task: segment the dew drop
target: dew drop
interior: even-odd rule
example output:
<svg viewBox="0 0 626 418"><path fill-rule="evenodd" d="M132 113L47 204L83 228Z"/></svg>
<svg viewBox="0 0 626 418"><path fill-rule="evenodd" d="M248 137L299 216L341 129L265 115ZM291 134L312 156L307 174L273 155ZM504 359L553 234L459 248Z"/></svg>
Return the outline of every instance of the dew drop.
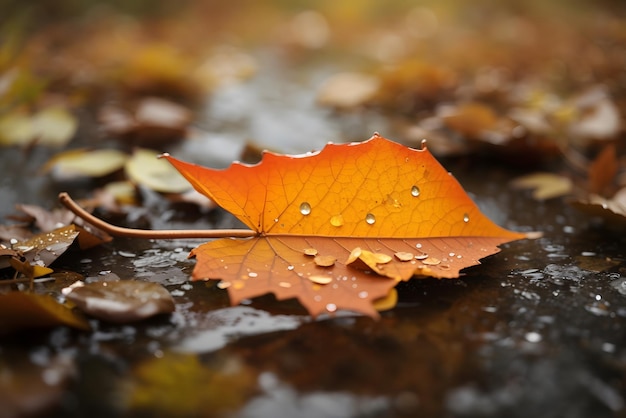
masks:
<svg viewBox="0 0 626 418"><path fill-rule="evenodd" d="M291 283L286 282L282 281L280 283L279 281L279 286L285 288L290 288L292 286Z"/></svg>
<svg viewBox="0 0 626 418"><path fill-rule="evenodd" d="M375 215L370 213L368 213L365 218L366 223L370 225L373 225L376 221Z"/></svg>
<svg viewBox="0 0 626 418"><path fill-rule="evenodd" d="M368 292L366 291L362 291L358 293L358 297L362 299L364 299L368 297Z"/></svg>
<svg viewBox="0 0 626 418"><path fill-rule="evenodd" d="M463 222L468 223L470 219L468 214L466 212L463 216Z"/></svg>
<svg viewBox="0 0 626 418"><path fill-rule="evenodd" d="M427 257L426 259L422 260L423 263L427 265L439 265L441 262L441 260L440 260L435 257Z"/></svg>
<svg viewBox="0 0 626 418"><path fill-rule="evenodd" d="M397 259L401 261L409 261L413 260L414 256L413 253L407 252L397 252L394 254Z"/></svg>
<svg viewBox="0 0 626 418"><path fill-rule="evenodd" d="M416 245L415 243L415 247L419 249L422 248L422 244L421 243L417 243Z"/></svg>
<svg viewBox="0 0 626 418"><path fill-rule="evenodd" d="M287 270L292 271L293 271L295 267L293 265L289 265L288 267L287 265Z"/></svg>
<svg viewBox="0 0 626 418"><path fill-rule="evenodd" d="M344 220L342 215L340 213L339 215L335 215L331 217L330 221L331 225L335 227L339 227L343 225L344 224Z"/></svg>
<svg viewBox="0 0 626 418"><path fill-rule="evenodd" d="M302 202L299 209L300 209L300 213L305 216L310 214L311 212L311 207L309 203L307 202Z"/></svg>
<svg viewBox="0 0 626 418"><path fill-rule="evenodd" d="M322 299L323 298L319 295L315 295L314 298L314 299L316 302L320 302Z"/></svg>
<svg viewBox="0 0 626 418"><path fill-rule="evenodd" d="M305 255L310 256L314 256L318 254L318 252L316 249L312 248L305 248L303 251ZM304 267L304 264L303 265Z"/></svg>
<svg viewBox="0 0 626 418"><path fill-rule="evenodd" d="M411 189L411 195L414 197L418 197L420 195L420 191L419 187L418 187L414 185Z"/></svg>
<svg viewBox="0 0 626 418"><path fill-rule="evenodd" d="M257 273L253 272L249 272L248 275L248 277L253 278L257 277L258 275Z"/></svg>
<svg viewBox="0 0 626 418"><path fill-rule="evenodd" d="M275 223L278 223L279 221L278 217L277 219L276 217L274 220Z"/></svg>
<svg viewBox="0 0 626 418"><path fill-rule="evenodd" d="M323 285L331 283L333 281L332 277L326 276L317 275L313 275L309 277L310 281L317 284Z"/></svg>
<svg viewBox="0 0 626 418"><path fill-rule="evenodd" d="M326 309L327 311L332 313L337 311L337 308L336 304L330 303L326 305Z"/></svg>
<svg viewBox="0 0 626 418"><path fill-rule="evenodd" d="M222 281L218 283L217 286L220 289L225 289L231 286L231 282L226 281Z"/></svg>

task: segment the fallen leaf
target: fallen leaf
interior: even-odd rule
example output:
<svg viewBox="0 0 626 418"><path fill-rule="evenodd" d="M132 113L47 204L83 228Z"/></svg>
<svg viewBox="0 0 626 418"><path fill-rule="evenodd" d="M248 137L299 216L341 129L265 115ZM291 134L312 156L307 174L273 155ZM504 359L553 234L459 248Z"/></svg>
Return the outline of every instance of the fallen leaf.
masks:
<svg viewBox="0 0 626 418"><path fill-rule="evenodd" d="M514 179L511 184L514 188L525 189L532 189L533 191L532 195L535 200L545 200L563 196L570 194L573 188L573 182L567 177L551 173L543 172L537 172Z"/></svg>
<svg viewBox="0 0 626 418"><path fill-rule="evenodd" d="M31 115L18 111L5 114L0 119L0 145L19 145L24 146L34 142L42 145L60 147L66 144L70 141L76 132L78 125L76 118L64 108L60 107L50 107Z"/></svg>
<svg viewBox="0 0 626 418"><path fill-rule="evenodd" d="M183 176L164 161L157 159L158 152L145 149L136 149L132 156L126 163L125 167L128 178L136 184L141 185L158 192L169 193L180 193L189 190L190 186Z"/></svg>
<svg viewBox="0 0 626 418"><path fill-rule="evenodd" d="M21 251L26 259L32 264L43 264L43 266L48 266L64 253L79 235L79 233L74 225L70 225L53 230L50 232L38 234L24 241L21 241L13 245L13 248Z"/></svg>
<svg viewBox="0 0 626 418"><path fill-rule="evenodd" d="M622 188L611 198L607 198L594 194L589 194L586 198L576 201L571 202L572 206L585 213L602 218L610 225L626 225L626 188Z"/></svg>
<svg viewBox="0 0 626 418"><path fill-rule="evenodd" d="M66 298L76 304L79 309L88 314L103 320L120 323L126 323L141 320L162 313L172 313L175 309L174 302L169 292L159 284L134 280L121 280L117 281L99 281L72 288L70 292L66 294Z"/></svg>
<svg viewBox="0 0 626 418"><path fill-rule="evenodd" d="M111 241L112 237L106 233L86 223L82 223L80 219L77 220L75 215L67 209L58 209L50 211L35 205L17 204L16 208L31 217L37 227L45 234L60 228L66 227L74 222L73 228L79 233L78 238L78 242L81 249L87 249ZM47 247L50 246L50 242L39 241ZM54 238L60 238L58 237L44 236L43 239Z"/></svg>
<svg viewBox="0 0 626 418"><path fill-rule="evenodd" d="M49 211L42 207L35 205L21 204L17 204L15 209L29 216L28 222L30 223L34 222L35 226L42 232L49 232L60 227L68 225L75 217L75 215L69 211L64 209Z"/></svg>
<svg viewBox="0 0 626 418"><path fill-rule="evenodd" d="M618 108L602 87L595 87L584 93L575 101L575 105L580 116L572 122L569 128L571 135L578 137L601 140L609 139L616 136L619 132L621 125L621 116Z"/></svg>
<svg viewBox="0 0 626 418"><path fill-rule="evenodd" d="M37 265L33 265L25 261L22 261L16 258L12 258L8 261L12 268L26 278L33 280L32 279L48 275L54 271L49 268L43 266Z"/></svg>
<svg viewBox="0 0 626 418"><path fill-rule="evenodd" d="M194 280L223 279L231 283L227 290L233 303L271 292L279 299L297 298L313 316L342 309L355 311L378 317L371 302L387 296L398 280L407 280L416 275L450 278L458 277L460 270L479 263L479 259L499 251L497 246L509 241L524 238L524 234L506 230L489 221L465 193L460 185L434 158L426 148L418 150L408 148L377 135L365 142L339 145L329 144L322 151L301 156L286 156L266 152L261 163L251 166L235 163L225 170L208 169L164 155L189 181L200 192L206 195L258 233L257 237L246 239L220 239L203 244L190 253L198 259L193 274ZM390 261L379 266L380 275L350 267L344 262L355 247L375 253L388 254ZM426 265L418 259L407 263L394 258L393 253L417 251L442 261L437 265ZM315 249L336 257L338 261L331 267L319 267L310 256L304 254L304 249ZM321 286L308 278L322 273L333 277L333 284ZM343 222L332 222L340 214ZM279 283L290 283L288 288Z"/></svg>
<svg viewBox="0 0 626 418"><path fill-rule="evenodd" d="M149 97L141 100L134 108L130 109L110 105L102 108L99 113L98 118L103 128L108 134L124 138L141 145L148 146L175 141L183 138L192 119L192 113L189 109L174 102L155 97Z"/></svg>
<svg viewBox="0 0 626 418"><path fill-rule="evenodd" d="M323 83L318 90L316 99L319 104L338 108L347 109L366 104L372 100L378 91L380 83L376 77L358 73L340 73L332 76Z"/></svg>
<svg viewBox="0 0 626 418"><path fill-rule="evenodd" d="M28 328L34 328L51 327L60 325L64 325L83 330L89 330L90 326L84 317L56 301L52 296L21 292L10 292L5 294L0 294L0 333L18 330Z"/></svg>
<svg viewBox="0 0 626 418"><path fill-rule="evenodd" d="M443 121L452 129L469 138L479 138L484 133L494 128L498 121L497 116L493 110L487 105L480 103L467 103L454 108L442 116Z"/></svg>
<svg viewBox="0 0 626 418"><path fill-rule="evenodd" d="M13 260L19 260L21 256L20 252L7 247L0 243L0 269L11 267Z"/></svg>
<svg viewBox="0 0 626 418"><path fill-rule="evenodd" d="M54 179L61 181L74 179L78 177L102 177L113 173L123 168L126 160L130 157L122 151L111 149L93 150L81 149L66 151L53 156L43 167L44 172L50 172Z"/></svg>

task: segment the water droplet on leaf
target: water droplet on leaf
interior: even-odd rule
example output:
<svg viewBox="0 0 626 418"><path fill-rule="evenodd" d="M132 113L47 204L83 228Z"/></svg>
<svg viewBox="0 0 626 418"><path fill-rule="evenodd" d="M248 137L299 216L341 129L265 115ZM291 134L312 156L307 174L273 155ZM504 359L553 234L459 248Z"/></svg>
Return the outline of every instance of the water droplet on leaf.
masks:
<svg viewBox="0 0 626 418"><path fill-rule="evenodd" d="M323 285L328 284L332 282L332 277L326 276L317 275L309 276L309 280L314 283Z"/></svg>
<svg viewBox="0 0 626 418"><path fill-rule="evenodd" d="M411 195L414 197L418 197L420 195L420 191L419 187L418 187L414 185L411 189Z"/></svg>
<svg viewBox="0 0 626 418"><path fill-rule="evenodd" d="M366 223L370 225L373 225L376 221L375 215L368 213L365 218Z"/></svg>
<svg viewBox="0 0 626 418"><path fill-rule="evenodd" d="M466 212L463 216L463 221L466 223L468 223L470 219L468 214Z"/></svg>
<svg viewBox="0 0 626 418"><path fill-rule="evenodd" d="M339 227L343 225L344 224L344 220L342 215L340 214L332 217L331 217L330 221L331 225L335 227Z"/></svg>
<svg viewBox="0 0 626 418"><path fill-rule="evenodd" d="M337 307L334 303L330 303L326 305L326 309L327 311L332 313L337 311Z"/></svg>
<svg viewBox="0 0 626 418"><path fill-rule="evenodd" d="M300 206L300 213L305 216L310 214L311 212L311 207L309 203L307 202L303 202Z"/></svg>
<svg viewBox="0 0 626 418"><path fill-rule="evenodd" d="M362 299L364 299L368 297L368 292L366 291L362 291L358 293L358 297Z"/></svg>
<svg viewBox="0 0 626 418"><path fill-rule="evenodd" d="M413 253L407 252L397 252L394 254L397 259L401 261L411 261L414 257Z"/></svg>
<svg viewBox="0 0 626 418"><path fill-rule="evenodd" d="M336 257L329 255L324 256L320 255L316 255L318 256L315 256L314 260L317 266L324 267L328 267L333 266L336 261Z"/></svg>
<svg viewBox="0 0 626 418"><path fill-rule="evenodd" d="M427 257L426 259L422 260L423 263L427 265L437 265L441 263L441 260L438 259L434 257Z"/></svg>
<svg viewBox="0 0 626 418"><path fill-rule="evenodd" d="M303 250L304 254L308 256L314 256L318 254L318 252L316 249L312 248L307 248Z"/></svg>

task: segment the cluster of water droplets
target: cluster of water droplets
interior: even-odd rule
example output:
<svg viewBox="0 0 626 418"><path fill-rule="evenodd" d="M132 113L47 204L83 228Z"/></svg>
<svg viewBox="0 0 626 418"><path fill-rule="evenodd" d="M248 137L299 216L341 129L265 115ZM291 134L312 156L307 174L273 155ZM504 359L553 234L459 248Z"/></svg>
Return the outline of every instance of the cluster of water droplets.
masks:
<svg viewBox="0 0 626 418"><path fill-rule="evenodd" d="M301 215L305 216L309 216L312 212L313 209L311 205L308 201L302 201L299 206L299 211ZM342 214L335 214L330 219L330 224L335 227L340 227L344 225L344 219ZM369 225L374 225L377 221L375 213L367 212L364 217L365 222ZM421 189L417 185L413 185L410 190L410 195L414 198L420 197L421 193ZM464 223L468 223L470 220L469 213L464 213L462 219ZM399 207L401 206L399 202L394 199L394 206ZM278 219L275 219L275 222L278 222Z"/></svg>

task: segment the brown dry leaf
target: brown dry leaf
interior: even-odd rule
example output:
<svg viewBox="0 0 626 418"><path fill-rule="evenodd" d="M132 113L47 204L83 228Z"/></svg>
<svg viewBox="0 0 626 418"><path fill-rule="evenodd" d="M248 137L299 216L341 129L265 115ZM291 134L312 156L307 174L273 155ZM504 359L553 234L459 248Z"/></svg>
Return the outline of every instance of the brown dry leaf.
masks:
<svg viewBox="0 0 626 418"><path fill-rule="evenodd" d="M611 198L605 198L599 195L591 194L584 199L581 199L577 201L571 202L572 206L592 216L596 216L601 218L611 225L626 225L626 188L622 188Z"/></svg>
<svg viewBox="0 0 626 418"><path fill-rule="evenodd" d="M71 288L66 294L66 298L76 304L78 308L87 314L109 322L126 323L141 320L161 313L172 313L175 309L175 305L171 295L164 287L159 284L134 280L120 280L118 281L99 281Z"/></svg>
<svg viewBox="0 0 626 418"><path fill-rule="evenodd" d="M35 205L18 204L16 208L31 217L37 227L44 233L49 232L64 226L70 225L76 220L76 216L71 212L66 209L58 209L50 211ZM88 224L82 224L79 219L73 226L80 233L78 236L78 242L81 249L88 249L111 241L112 237L106 233Z"/></svg>
<svg viewBox="0 0 626 418"><path fill-rule="evenodd" d="M573 187L572 181L567 177L551 173L543 172L538 172L516 178L511 183L511 187L522 189L532 189L533 191L532 195L535 200L545 200L565 196L571 194Z"/></svg>
<svg viewBox="0 0 626 418"><path fill-rule="evenodd" d="M30 219L24 219L30 223L34 222L35 226L42 232L49 232L63 226L69 225L75 217L75 215L66 209L58 209L51 211L37 205L17 204L15 209L27 215Z"/></svg>
<svg viewBox="0 0 626 418"><path fill-rule="evenodd" d="M21 241L13 245L13 248L22 252L25 258L32 264L48 266L64 253L79 235L79 232L73 224L65 227L58 228L50 232L38 234L24 241Z"/></svg>
<svg viewBox="0 0 626 418"><path fill-rule="evenodd" d="M106 106L99 111L99 120L106 132L114 136L119 136L144 146L154 146L182 139L186 136L187 129L193 117L192 112L187 108L171 101L155 97L149 97L141 100L133 110L112 106Z"/></svg>

